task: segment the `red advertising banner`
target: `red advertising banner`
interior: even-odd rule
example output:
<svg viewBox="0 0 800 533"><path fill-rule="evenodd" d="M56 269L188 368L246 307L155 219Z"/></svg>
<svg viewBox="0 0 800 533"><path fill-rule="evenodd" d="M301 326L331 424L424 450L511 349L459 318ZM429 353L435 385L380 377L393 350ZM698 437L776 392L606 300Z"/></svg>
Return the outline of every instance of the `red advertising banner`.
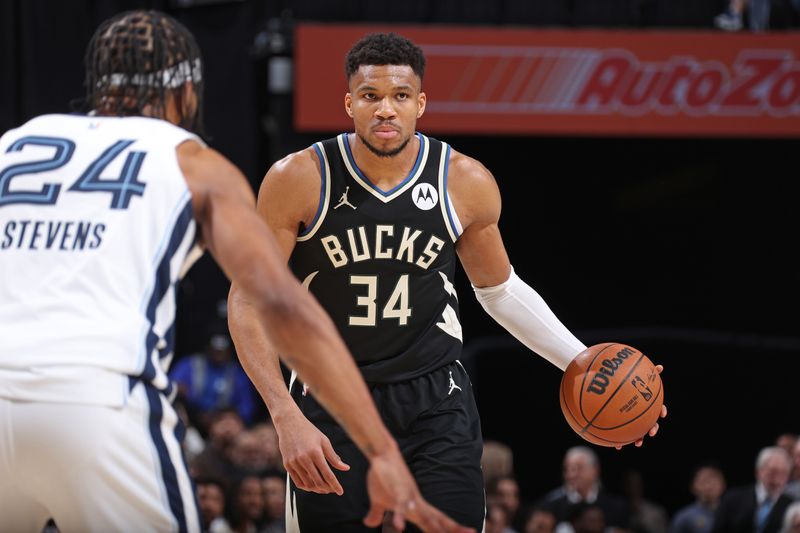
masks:
<svg viewBox="0 0 800 533"><path fill-rule="evenodd" d="M352 121L344 112L344 94L348 92L343 67L345 54L356 40L371 31L394 31L410 38L424 50L427 60L423 89L427 95L427 108L417 127L426 133L611 135L781 137L800 137L800 34L789 32L756 34L689 31L619 31L485 28L442 26L380 26L299 24L295 37L295 127L300 131L341 131L351 129Z"/></svg>

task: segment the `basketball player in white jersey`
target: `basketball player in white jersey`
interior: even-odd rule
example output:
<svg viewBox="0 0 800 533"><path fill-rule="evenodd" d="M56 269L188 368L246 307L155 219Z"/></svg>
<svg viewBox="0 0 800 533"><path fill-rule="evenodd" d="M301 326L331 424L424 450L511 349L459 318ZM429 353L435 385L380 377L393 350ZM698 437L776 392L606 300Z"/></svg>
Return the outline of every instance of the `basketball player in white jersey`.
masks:
<svg viewBox="0 0 800 533"><path fill-rule="evenodd" d="M257 314L271 342L349 432L372 462L367 481L374 506L370 524L386 510L395 510L400 528L408 518L433 531L466 531L422 500L393 439L379 418L363 380L329 318L289 272L269 230L253 211L254 197L242 173L188 130L197 128L203 81L199 50L188 30L166 15L151 10L122 13L102 23L91 40L86 56L89 115L43 115L1 136L0 145L0 531L39 532L51 516L61 531L200 531L194 492L180 449L182 427L170 401L175 390L165 374L173 354L176 283L194 257L195 244L203 245L258 307Z"/></svg>

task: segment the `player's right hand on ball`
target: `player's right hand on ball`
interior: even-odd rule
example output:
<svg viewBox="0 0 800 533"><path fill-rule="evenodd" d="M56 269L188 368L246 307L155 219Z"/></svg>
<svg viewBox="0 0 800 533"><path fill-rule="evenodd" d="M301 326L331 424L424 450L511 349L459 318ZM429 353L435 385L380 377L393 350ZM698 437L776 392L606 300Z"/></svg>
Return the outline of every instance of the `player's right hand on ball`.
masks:
<svg viewBox="0 0 800 533"><path fill-rule="evenodd" d="M647 432L646 436L655 437L660 427L658 420L651 429ZM668 412L666 404L662 404L659 416L659 418L665 418ZM640 447L644 444L644 436L640 439L634 442L635 447ZM656 372L660 375L663 371L663 365L656 365L655 368ZM622 447L617 445L616 449L620 450Z"/></svg>
<svg viewBox="0 0 800 533"><path fill-rule="evenodd" d="M396 446L385 453L377 455L371 459L367 479L367 485L371 506L363 522L369 527L379 527L383 521L386 512L391 512L391 526L398 531L404 531L406 520L413 522L423 531L427 533L475 533L474 529L461 526L423 499L413 478Z"/></svg>
<svg viewBox="0 0 800 533"><path fill-rule="evenodd" d="M332 471L331 466L341 471L348 471L351 467L343 462L334 450L328 438L321 432L298 411L278 418L275 422L275 427L278 434L279 444L284 466L294 482L299 489L320 494L334 493L338 495L343 495L343 488Z"/></svg>

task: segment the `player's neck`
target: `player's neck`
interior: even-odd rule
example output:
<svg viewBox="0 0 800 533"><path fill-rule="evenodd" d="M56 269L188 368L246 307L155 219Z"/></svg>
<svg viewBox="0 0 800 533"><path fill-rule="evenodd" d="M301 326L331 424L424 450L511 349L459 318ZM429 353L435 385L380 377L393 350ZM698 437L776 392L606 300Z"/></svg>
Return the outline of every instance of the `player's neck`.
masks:
<svg viewBox="0 0 800 533"><path fill-rule="evenodd" d="M348 140L355 162L359 169L369 180L375 186L385 191L393 188L405 179L414 167L420 150L420 142L417 135L413 135L406 146L397 154L392 156L380 156L371 151L356 134L349 134Z"/></svg>
<svg viewBox="0 0 800 533"><path fill-rule="evenodd" d="M176 125L180 124L180 117L173 104L167 112L157 107L150 104L143 106L141 110L133 111L136 109L134 104L127 105L131 111L123 116L152 118L164 120ZM89 114L99 116L119 116L116 109L113 106L113 99L108 99L103 106L99 106Z"/></svg>

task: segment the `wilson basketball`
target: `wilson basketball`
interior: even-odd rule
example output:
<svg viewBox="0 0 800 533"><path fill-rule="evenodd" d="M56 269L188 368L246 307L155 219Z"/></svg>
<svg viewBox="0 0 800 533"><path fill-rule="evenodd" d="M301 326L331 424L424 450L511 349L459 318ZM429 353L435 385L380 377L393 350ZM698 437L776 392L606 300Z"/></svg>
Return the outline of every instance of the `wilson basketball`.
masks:
<svg viewBox="0 0 800 533"><path fill-rule="evenodd" d="M660 416L664 395L662 381L651 360L637 349L627 345L615 343L604 343L592 346L580 353L568 366L563 375L560 388L560 402L565 418L574 431L586 440L597 445L613 447L632 443L646 435L655 424Z"/></svg>

